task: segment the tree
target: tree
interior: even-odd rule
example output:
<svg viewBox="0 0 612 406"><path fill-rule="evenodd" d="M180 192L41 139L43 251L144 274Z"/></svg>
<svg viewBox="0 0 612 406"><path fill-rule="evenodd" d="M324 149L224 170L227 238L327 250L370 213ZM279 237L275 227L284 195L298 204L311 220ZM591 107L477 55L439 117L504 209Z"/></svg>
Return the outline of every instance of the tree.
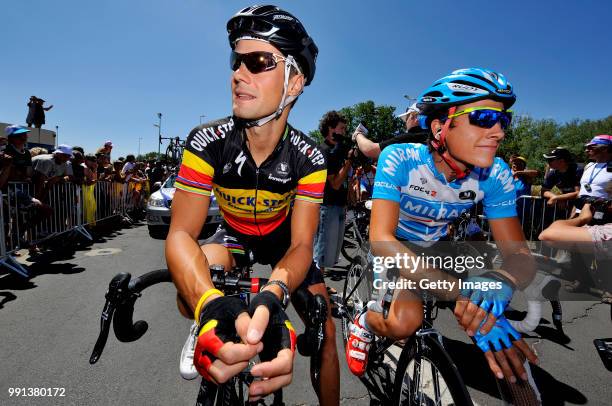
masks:
<svg viewBox="0 0 612 406"><path fill-rule="evenodd" d="M373 101L366 101L340 109L339 112L343 114L347 120L347 134L351 134L361 122L369 131L368 138L377 142L390 138L402 130L404 126L402 121L394 115L396 107L387 105L378 105L377 107ZM317 129L309 132L309 136L321 142L323 141L323 137L319 130Z"/></svg>
<svg viewBox="0 0 612 406"><path fill-rule="evenodd" d="M138 155L136 158L137 161L141 161L156 160L160 159L162 155L157 153L158 152L149 152L147 153Z"/></svg>

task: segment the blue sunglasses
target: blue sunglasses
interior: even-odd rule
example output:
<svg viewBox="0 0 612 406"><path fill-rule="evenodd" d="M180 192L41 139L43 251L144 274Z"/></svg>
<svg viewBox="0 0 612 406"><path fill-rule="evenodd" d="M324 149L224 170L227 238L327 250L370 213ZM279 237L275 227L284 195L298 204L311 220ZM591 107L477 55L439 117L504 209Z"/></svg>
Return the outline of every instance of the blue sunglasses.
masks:
<svg viewBox="0 0 612 406"><path fill-rule="evenodd" d="M448 118L452 118L460 116L460 115L469 114L469 120L470 124L483 128L492 128L496 123L500 122L502 129L508 128L512 119L512 110L504 110L492 107L471 107L448 116Z"/></svg>

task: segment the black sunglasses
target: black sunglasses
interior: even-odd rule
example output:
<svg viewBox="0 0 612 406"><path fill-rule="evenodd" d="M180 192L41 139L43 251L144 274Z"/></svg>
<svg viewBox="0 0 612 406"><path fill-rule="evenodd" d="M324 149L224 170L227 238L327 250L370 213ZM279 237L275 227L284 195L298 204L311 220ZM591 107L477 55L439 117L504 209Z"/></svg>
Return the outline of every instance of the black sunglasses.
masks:
<svg viewBox="0 0 612 406"><path fill-rule="evenodd" d="M279 61L283 61L287 59L283 56L269 52L261 51L252 52L243 54L232 51L230 57L230 67L234 72L241 66L242 62L251 73L256 74L275 69Z"/></svg>

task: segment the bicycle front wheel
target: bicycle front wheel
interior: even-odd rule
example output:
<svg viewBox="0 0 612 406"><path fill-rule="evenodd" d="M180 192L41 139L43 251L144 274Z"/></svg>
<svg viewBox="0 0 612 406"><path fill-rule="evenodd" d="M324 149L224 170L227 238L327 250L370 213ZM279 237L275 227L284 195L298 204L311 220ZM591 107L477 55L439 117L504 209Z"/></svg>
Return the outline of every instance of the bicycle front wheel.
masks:
<svg viewBox="0 0 612 406"><path fill-rule="evenodd" d="M472 401L465 385L455 365L440 342L434 336L426 335L422 337L411 338L402 351L397 367L393 395L393 405L411 406L416 405L473 405Z"/></svg>
<svg viewBox="0 0 612 406"><path fill-rule="evenodd" d="M364 309L368 302L372 297L372 280L371 269L369 269L367 259L361 254L354 258L355 262L350 267L346 277L343 289L342 302L342 325L343 341L346 346L350 333L349 326L354 320L357 315Z"/></svg>

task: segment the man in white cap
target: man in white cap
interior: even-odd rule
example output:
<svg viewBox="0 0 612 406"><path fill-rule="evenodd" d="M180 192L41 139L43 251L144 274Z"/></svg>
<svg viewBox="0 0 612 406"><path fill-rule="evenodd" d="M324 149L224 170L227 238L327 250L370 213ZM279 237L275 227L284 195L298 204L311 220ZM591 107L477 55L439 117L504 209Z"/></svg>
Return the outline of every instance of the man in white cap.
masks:
<svg viewBox="0 0 612 406"><path fill-rule="evenodd" d="M424 143L427 139L427 131L421 129L419 125L418 116L420 112L415 103L406 109L406 111L398 116L405 124L406 132L389 139L376 143L368 139L362 131L357 130L352 134L353 141L357 143L359 150L367 157L373 159L377 159L383 149L389 145L403 143Z"/></svg>
<svg viewBox="0 0 612 406"><path fill-rule="evenodd" d="M73 155L72 147L61 143L52 154L47 154L39 155L33 158L31 158L35 173L36 183L39 187L38 190L42 190L41 186L45 186L45 190L56 183L67 181L73 176L72 168L66 164Z"/></svg>

